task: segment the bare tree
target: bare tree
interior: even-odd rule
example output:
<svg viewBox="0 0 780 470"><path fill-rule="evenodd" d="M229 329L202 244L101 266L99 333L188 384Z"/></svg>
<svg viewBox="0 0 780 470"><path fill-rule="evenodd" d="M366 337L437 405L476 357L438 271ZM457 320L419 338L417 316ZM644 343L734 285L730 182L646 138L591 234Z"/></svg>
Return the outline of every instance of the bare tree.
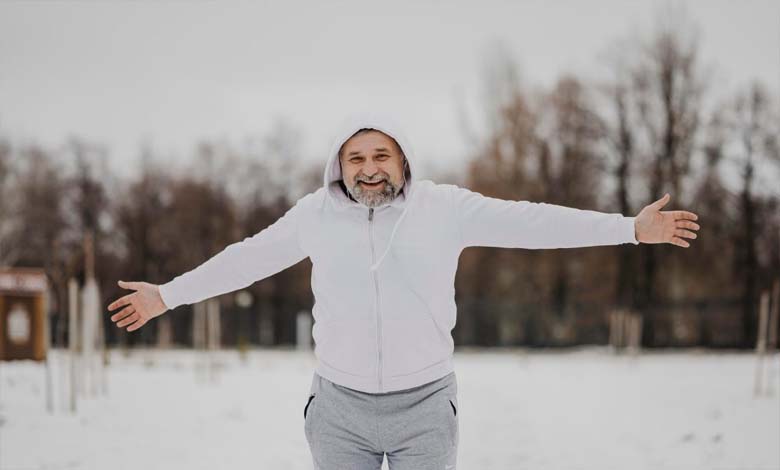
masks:
<svg viewBox="0 0 780 470"><path fill-rule="evenodd" d="M603 163L599 146L604 130L604 124L596 113L588 92L582 83L573 76L563 76L557 83L552 91L545 96L539 119L541 123L538 132L539 144L537 178L540 184L538 197L546 202L565 206L595 209L599 192ZM580 292L598 288L591 282L600 276L587 277L574 275L574 271L595 253L591 250L568 250L564 253L559 250L553 250L544 257L551 262L550 271L552 275L545 283L552 287L547 300L558 318L566 317L571 321L575 320L573 305ZM594 263L588 263L588 269L591 273L604 267L604 263L593 259ZM583 286L588 280L591 285Z"/></svg>
<svg viewBox="0 0 780 470"><path fill-rule="evenodd" d="M615 84L611 87L613 103L617 116L617 125L613 127L612 143L620 158L617 170L619 178L618 205L628 208L628 189L625 184L631 161L637 161L635 169L644 180L648 181L646 199L640 205L656 200L666 192L671 192L679 203L687 201L689 195L682 183L689 174L701 118L701 98L705 88L703 73L698 56L698 39L693 25L689 24L685 15L681 15L678 22L659 23L655 32L634 46L632 60L626 64L629 73L619 73ZM643 333L646 342L652 342L655 332L654 310L661 297L657 272L666 251L654 244L642 245L640 288L631 303L640 308L648 321ZM676 264L668 276L671 285L683 285ZM630 287L624 284L619 287L622 299L628 302L626 292ZM623 261L623 276L632 270L630 261Z"/></svg>
<svg viewBox="0 0 780 470"><path fill-rule="evenodd" d="M530 198L533 193L534 180L528 174L534 164L533 159L538 147L538 140L536 135L537 117L533 101L520 82L520 75L506 48L498 46L489 57L491 61L485 65L485 99L488 125L486 137L475 147L473 156L468 163L466 186L487 196L517 200ZM501 324L521 313L514 308L499 307L500 300L516 304L523 299L528 299L533 291L534 276L530 274L532 263L518 261L534 257L537 253L523 253L513 250L499 250L477 247L464 250L456 280L459 300L464 306L460 311L454 335L461 341L486 345L511 343L515 334ZM492 272L495 276L487 276L483 274Z"/></svg>
<svg viewBox="0 0 780 470"><path fill-rule="evenodd" d="M765 88L756 82L735 98L729 118L729 127L732 133L734 148L733 158L738 162L741 170L741 186L739 197L740 216L738 225L741 229L736 235L737 256L735 260L737 274L742 281L743 336L748 344L755 343L757 310L759 263L757 245L760 234L760 226L763 218L759 212L755 185L757 176L756 169L766 168L769 163L780 163L780 147L778 143L778 118L769 94Z"/></svg>
<svg viewBox="0 0 780 470"><path fill-rule="evenodd" d="M615 182L614 209L623 214L635 214L634 207L631 201L632 180L638 161L637 147L638 110L633 100L630 60L633 56L628 50L615 44L608 56L611 77L599 86L604 103L602 110L604 127L605 153L608 159L606 163L608 173ZM639 288L638 278L636 274L638 266L638 252L630 246L620 246L619 250L616 280L616 288L617 304L625 308L638 308L638 300L635 294Z"/></svg>
<svg viewBox="0 0 780 470"><path fill-rule="evenodd" d="M0 137L0 266L9 266L14 264L19 255L20 247L18 243L13 243L12 240L17 220L13 210L18 198L14 186L13 176L14 166L11 143L6 139Z"/></svg>
<svg viewBox="0 0 780 470"><path fill-rule="evenodd" d="M174 249L183 249L163 240L164 234L171 233L174 229L166 230L171 214L171 177L159 165L155 165L154 161L162 161L150 147L142 151L139 176L125 187L118 191L113 211L115 215L115 236L121 238L122 252L117 255L121 258L122 270L114 279L146 280L153 283L165 283L174 273L166 270L166 260L174 256ZM158 319L158 329L162 323L172 322L176 319L176 315L167 315ZM127 342L126 330L119 328L120 342ZM118 294L119 290L113 283L108 288ZM141 341L148 341L148 337L143 337Z"/></svg>
<svg viewBox="0 0 780 470"><path fill-rule="evenodd" d="M67 302L67 280L72 270L73 261L67 246L66 234L68 229L68 221L65 215L64 204L67 186L63 168L55 163L48 152L39 146L32 145L21 149L19 163L17 184L14 188L18 196L15 203L15 217L17 222L12 233L7 237L7 241L18 254L14 264L20 266L44 267L54 297L50 305L52 309L59 312L58 320L62 320ZM64 332L63 327L65 321L59 321L55 331L56 342L62 344Z"/></svg>

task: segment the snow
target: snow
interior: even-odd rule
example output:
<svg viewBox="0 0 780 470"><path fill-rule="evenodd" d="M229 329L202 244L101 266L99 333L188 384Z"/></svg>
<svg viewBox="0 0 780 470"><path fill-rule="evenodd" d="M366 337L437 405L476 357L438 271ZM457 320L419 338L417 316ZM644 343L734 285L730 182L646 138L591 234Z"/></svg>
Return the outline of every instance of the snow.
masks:
<svg viewBox="0 0 780 470"><path fill-rule="evenodd" d="M455 359L458 384L460 440L458 466L462 469L708 469L780 469L780 354L768 362L774 389L773 396L753 396L756 361L754 354L738 352L718 353L700 351L644 352L638 357L611 354L607 348L595 347L567 351L491 350L457 350ZM315 364L312 352L287 349L251 350L244 362L235 351L222 350L214 355L218 371L215 382L209 381L202 366L208 354L184 350L133 350L128 356L111 349L107 396L79 398L77 414L69 414L61 389L67 369L67 352L56 350L49 353L55 382L53 415L46 412L44 364L23 360L0 363L0 469L312 469L311 459L303 431L303 412Z"/></svg>

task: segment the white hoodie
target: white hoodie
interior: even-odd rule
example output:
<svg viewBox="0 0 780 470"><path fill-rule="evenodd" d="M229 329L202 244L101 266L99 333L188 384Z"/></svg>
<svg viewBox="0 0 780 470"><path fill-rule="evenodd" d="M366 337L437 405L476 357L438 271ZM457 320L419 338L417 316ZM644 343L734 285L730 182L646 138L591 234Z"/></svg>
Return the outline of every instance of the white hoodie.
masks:
<svg viewBox="0 0 780 470"><path fill-rule="evenodd" d="M312 263L311 286L315 301L313 308L316 372L328 380L359 391L381 393L414 387L440 378L453 370L453 341L451 333L456 321L454 280L460 252L468 246L538 249L581 247L635 243L634 218L549 204L496 199L450 184L437 184L421 177L415 167L415 154L396 123L385 117L371 114L349 119L333 143L325 169L322 187L302 197L281 218L255 235L232 244L201 265L160 286L161 297L170 309L247 287L309 257ZM360 128L378 129L396 140L408 160L404 190L390 203L372 209L347 197L337 181L342 179L338 157L339 147Z"/></svg>

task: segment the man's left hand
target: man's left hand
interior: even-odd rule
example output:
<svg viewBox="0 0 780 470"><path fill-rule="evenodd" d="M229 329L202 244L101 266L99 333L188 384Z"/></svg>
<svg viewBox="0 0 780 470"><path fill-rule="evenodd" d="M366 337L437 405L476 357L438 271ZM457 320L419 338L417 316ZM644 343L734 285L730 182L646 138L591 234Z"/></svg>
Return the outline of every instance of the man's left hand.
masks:
<svg viewBox="0 0 780 470"><path fill-rule="evenodd" d="M660 209L669 202L670 197L667 192L662 198L643 208L636 217L634 223L636 240L642 243L669 243L688 248L690 244L682 238L696 239L698 234L692 232L701 228L693 221L698 219L697 215L691 212L679 210L675 211L661 211Z"/></svg>

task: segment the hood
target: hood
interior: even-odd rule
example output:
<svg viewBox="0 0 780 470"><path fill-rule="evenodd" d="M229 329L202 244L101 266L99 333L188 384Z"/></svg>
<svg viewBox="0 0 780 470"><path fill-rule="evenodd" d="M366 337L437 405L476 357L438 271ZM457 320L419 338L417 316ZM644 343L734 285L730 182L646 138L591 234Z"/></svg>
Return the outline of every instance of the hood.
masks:
<svg viewBox="0 0 780 470"><path fill-rule="evenodd" d="M414 190L414 180L419 179L415 167L415 159L413 150L401 128L400 124L392 117L375 112L370 112L349 116L341 125L331 146L324 172L323 181L323 186L328 197L333 201L335 206L340 209L353 206L360 207L366 207L361 204L350 199L344 192L338 182L343 179L339 163L338 152L342 145L356 132L362 128L371 128L382 132L395 139L406 157L408 165L405 171L405 177L406 181L402 190L399 194L389 205L397 207L404 207Z"/></svg>
<svg viewBox="0 0 780 470"><path fill-rule="evenodd" d="M401 191L394 200L380 207L391 206L402 209L402 213L394 225L387 247L375 264L371 266L370 271L375 271L384 259L392 244L397 229L405 217L415 191L415 181L420 179L415 168L415 158L413 150L401 128L400 124L392 117L378 112L367 112L353 115L344 120L339 128L331 146L324 172L323 181L326 197L330 199L337 210L344 210L355 207L367 208L362 204L352 200L344 191L339 183L343 178L339 162L338 152L342 145L356 132L362 128L369 128L378 130L395 139L403 152L408 162L404 175L406 180Z"/></svg>

